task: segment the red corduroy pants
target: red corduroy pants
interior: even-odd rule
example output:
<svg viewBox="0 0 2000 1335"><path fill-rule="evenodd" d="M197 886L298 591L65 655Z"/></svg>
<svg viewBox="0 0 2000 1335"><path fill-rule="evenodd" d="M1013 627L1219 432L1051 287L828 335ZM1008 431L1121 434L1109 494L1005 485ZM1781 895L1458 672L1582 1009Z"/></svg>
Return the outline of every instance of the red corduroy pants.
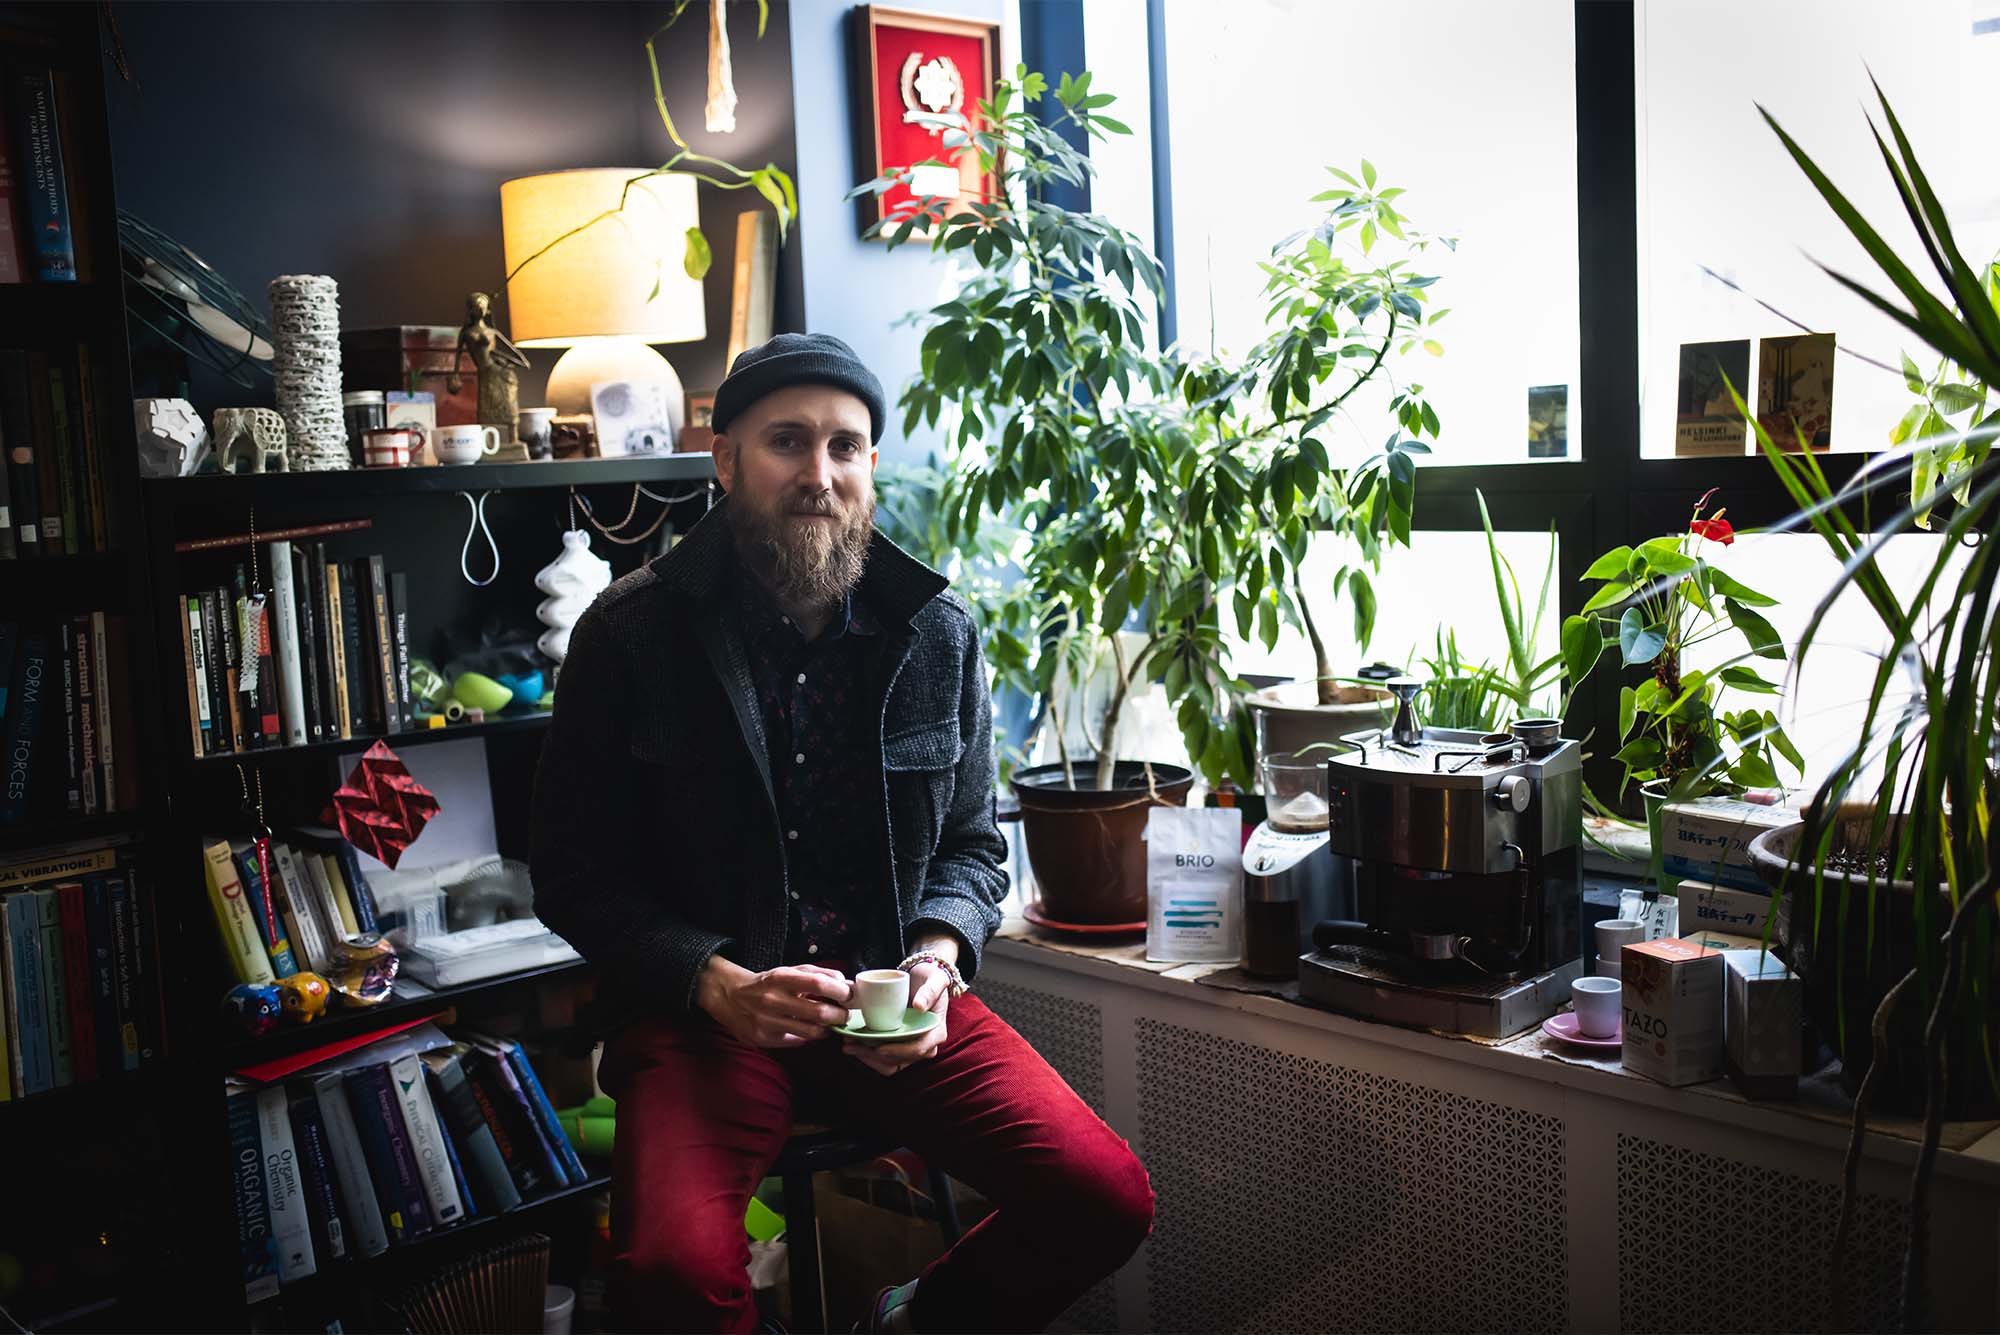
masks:
<svg viewBox="0 0 2000 1335"><path fill-rule="evenodd" d="M1131 1150L1013 1029L969 993L950 1004L946 1045L936 1057L884 1078L842 1053L836 1039L784 1051L748 1047L705 1019L637 1023L610 1042L600 1069L601 1084L617 1101L612 1220L618 1321L626 1330L749 1331L756 1329L743 1218L748 1200L789 1136L796 1100L823 1117L876 1128L982 1193L995 1208L923 1275L913 1319L920 1330L1038 1331L1134 1252L1152 1227L1153 1196L1145 1171Z"/></svg>

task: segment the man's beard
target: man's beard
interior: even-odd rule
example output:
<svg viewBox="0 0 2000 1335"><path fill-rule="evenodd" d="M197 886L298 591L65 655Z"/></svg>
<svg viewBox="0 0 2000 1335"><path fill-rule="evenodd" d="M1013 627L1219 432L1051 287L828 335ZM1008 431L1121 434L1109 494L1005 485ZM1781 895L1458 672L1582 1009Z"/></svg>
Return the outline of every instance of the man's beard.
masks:
<svg viewBox="0 0 2000 1335"><path fill-rule="evenodd" d="M839 602L856 587L863 571L874 527L874 495L845 508L828 491L810 496L790 491L765 509L745 495L732 496L726 510L739 555L779 602L794 607L828 607ZM809 514L831 515L833 523L801 522L791 516Z"/></svg>

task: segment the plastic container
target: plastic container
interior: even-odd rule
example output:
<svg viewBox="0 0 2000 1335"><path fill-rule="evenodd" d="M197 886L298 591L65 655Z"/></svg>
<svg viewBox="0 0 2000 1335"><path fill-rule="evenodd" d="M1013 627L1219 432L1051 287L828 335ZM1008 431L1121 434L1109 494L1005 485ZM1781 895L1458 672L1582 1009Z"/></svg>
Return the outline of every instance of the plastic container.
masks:
<svg viewBox="0 0 2000 1335"><path fill-rule="evenodd" d="M571 1335L576 1295L574 1290L568 1286L552 1284L546 1287L542 1330L544 1335Z"/></svg>

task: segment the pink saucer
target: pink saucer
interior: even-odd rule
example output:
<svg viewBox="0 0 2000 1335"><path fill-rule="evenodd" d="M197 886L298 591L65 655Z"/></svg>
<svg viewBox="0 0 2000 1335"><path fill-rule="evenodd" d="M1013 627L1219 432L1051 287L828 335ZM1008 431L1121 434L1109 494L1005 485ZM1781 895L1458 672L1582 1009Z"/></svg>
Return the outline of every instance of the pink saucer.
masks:
<svg viewBox="0 0 2000 1335"><path fill-rule="evenodd" d="M1580 1046L1597 1049L1622 1049L1622 1023L1620 1033L1606 1038L1597 1038L1584 1035L1578 1030L1576 1014L1572 1011L1558 1014L1544 1021L1542 1025L1543 1032L1559 1040Z"/></svg>

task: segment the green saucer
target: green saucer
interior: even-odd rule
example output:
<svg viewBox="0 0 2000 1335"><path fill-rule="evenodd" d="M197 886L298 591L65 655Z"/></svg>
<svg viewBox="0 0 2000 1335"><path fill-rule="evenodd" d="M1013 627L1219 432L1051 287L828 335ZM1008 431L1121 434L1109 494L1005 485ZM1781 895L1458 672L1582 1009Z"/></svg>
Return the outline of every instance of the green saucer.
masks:
<svg viewBox="0 0 2000 1335"><path fill-rule="evenodd" d="M937 1013L912 1007L905 1010L901 1023L897 1028L886 1030L864 1029L862 1013L859 1009L850 1009L848 1024L833 1026L833 1032L848 1038L864 1042L891 1042L904 1041L922 1035L937 1025L940 1019Z"/></svg>

